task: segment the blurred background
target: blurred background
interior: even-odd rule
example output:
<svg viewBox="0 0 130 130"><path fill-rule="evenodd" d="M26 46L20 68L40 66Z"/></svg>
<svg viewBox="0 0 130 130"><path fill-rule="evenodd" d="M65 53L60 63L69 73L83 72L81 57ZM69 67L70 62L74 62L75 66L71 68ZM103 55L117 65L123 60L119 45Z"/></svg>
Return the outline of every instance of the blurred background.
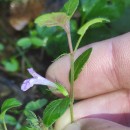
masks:
<svg viewBox="0 0 130 130"><path fill-rule="evenodd" d="M27 68L32 67L40 74L44 77L46 71L48 67L52 62L55 58L64 53L68 52L68 48L66 35L62 29L57 27L49 28L43 27L41 28L34 24L34 19L42 14L55 11L63 11L63 5L68 0L0 0L0 106L4 100L10 97L15 97L21 101L25 104L30 101L42 98L45 98L47 101L55 98L51 94L51 93L42 87L33 88L26 92L21 92L20 87L21 83L30 76L27 71ZM71 21L71 30L73 45L74 47L78 38L77 31L83 24L92 19L98 17L104 17L110 19L111 23L101 24L97 24L91 27L86 33L80 45L80 47L90 43L102 40L120 35L130 31L130 0L80 0L80 4L78 8Z"/></svg>

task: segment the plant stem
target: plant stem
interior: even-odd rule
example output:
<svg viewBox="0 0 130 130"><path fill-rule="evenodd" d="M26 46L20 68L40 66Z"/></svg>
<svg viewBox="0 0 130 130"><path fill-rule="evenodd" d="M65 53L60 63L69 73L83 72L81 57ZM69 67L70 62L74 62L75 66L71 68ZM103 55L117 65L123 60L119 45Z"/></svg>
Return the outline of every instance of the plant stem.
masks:
<svg viewBox="0 0 130 130"><path fill-rule="evenodd" d="M70 31L70 27L69 22L68 22L65 27L64 29L67 34L68 42L70 53L73 54L74 53L72 43Z"/></svg>
<svg viewBox="0 0 130 130"><path fill-rule="evenodd" d="M71 123L74 121L74 114L73 110L74 96L74 53L72 45L71 35L70 32L70 28L69 23L68 23L65 29L65 30L67 34L68 41L70 52L70 62L71 72L70 71L71 75L70 79L71 77L70 82L70 101L71 99L70 105L70 109Z"/></svg>
<svg viewBox="0 0 130 130"><path fill-rule="evenodd" d="M70 54L71 64L71 81L70 94L70 100L71 98L70 106L70 110L71 120L71 124L74 120L74 114L73 110L74 96L74 53L72 53Z"/></svg>
<svg viewBox="0 0 130 130"><path fill-rule="evenodd" d="M4 118L3 120L4 130L7 130L7 128Z"/></svg>

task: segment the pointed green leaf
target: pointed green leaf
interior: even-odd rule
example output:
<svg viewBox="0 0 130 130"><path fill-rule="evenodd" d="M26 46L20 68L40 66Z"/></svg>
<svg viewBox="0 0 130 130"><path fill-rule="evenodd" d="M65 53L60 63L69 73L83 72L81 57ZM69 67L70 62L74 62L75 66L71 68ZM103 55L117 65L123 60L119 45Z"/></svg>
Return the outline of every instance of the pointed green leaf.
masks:
<svg viewBox="0 0 130 130"><path fill-rule="evenodd" d="M10 109L14 107L17 107L22 105L21 102L14 98L10 98L10 99L5 100L3 104L2 103L1 112L5 112Z"/></svg>
<svg viewBox="0 0 130 130"><path fill-rule="evenodd" d="M40 26L45 26L50 27L55 26L59 26L64 28L64 27L69 20L69 16L65 15L67 14L62 12L57 12L55 13L51 13L45 14L41 16L40 15L37 19L36 17L35 23L39 25Z"/></svg>
<svg viewBox="0 0 130 130"><path fill-rule="evenodd" d="M1 110L0 119L2 119L2 121L5 117L5 115L6 111L7 111L12 108L17 107L22 105L21 102L14 98L10 98L10 99L5 100L3 104L2 105Z"/></svg>
<svg viewBox="0 0 130 130"><path fill-rule="evenodd" d="M66 97L68 98L60 99L53 101L50 103L48 105L45 109L43 115L43 121L46 126L47 127L51 126L66 110L68 107L70 103L70 98Z"/></svg>
<svg viewBox="0 0 130 130"><path fill-rule="evenodd" d="M79 0L69 0L64 6L65 9L68 16L69 15L71 17L72 17L77 8L79 4Z"/></svg>
<svg viewBox="0 0 130 130"><path fill-rule="evenodd" d="M18 46L24 48L22 49L27 49L28 48L32 45L31 41L29 37L25 37L20 39L17 41L17 44Z"/></svg>
<svg viewBox="0 0 130 130"><path fill-rule="evenodd" d="M29 102L25 107L25 109L30 110L32 111L37 110L41 108L45 105L46 105L47 101L46 99L40 99L38 100Z"/></svg>
<svg viewBox="0 0 130 130"><path fill-rule="evenodd" d="M83 36L88 28L92 25L97 23L104 22L110 22L110 20L105 18L97 18L93 19L89 21L85 24L78 30L78 34Z"/></svg>
<svg viewBox="0 0 130 130"><path fill-rule="evenodd" d="M94 19L93 19L89 21L81 27L78 31L78 33L80 36L77 43L76 42L76 46L74 50L75 52L77 50L80 43L85 33L90 26L97 23L106 22L110 22L110 20L105 18L96 18Z"/></svg>
<svg viewBox="0 0 130 130"><path fill-rule="evenodd" d="M78 77L78 76L82 70L84 66L88 60L92 51L92 48L90 48L88 49L79 56L74 63L74 79L75 81ZM71 74L71 73L70 72L70 74Z"/></svg>

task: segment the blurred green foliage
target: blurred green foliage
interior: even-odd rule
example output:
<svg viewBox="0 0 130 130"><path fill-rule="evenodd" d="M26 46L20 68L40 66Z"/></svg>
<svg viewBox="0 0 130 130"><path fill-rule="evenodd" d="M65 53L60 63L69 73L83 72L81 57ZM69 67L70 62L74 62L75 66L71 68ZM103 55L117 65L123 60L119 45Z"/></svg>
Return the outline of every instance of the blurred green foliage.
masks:
<svg viewBox="0 0 130 130"><path fill-rule="evenodd" d="M0 51L1 53L4 49L4 46L1 42L0 44Z"/></svg>
<svg viewBox="0 0 130 130"><path fill-rule="evenodd" d="M130 4L130 0L84 0L80 0L80 5L77 12L74 17L74 18L71 23L71 29L73 44L75 47L75 44L79 36L75 33L83 24L92 19L98 17L104 17L110 19L111 22L106 24L99 24L91 27L86 33L81 43L81 46L83 46L87 44L105 39L119 35L124 33L130 31L130 24L129 26L130 18L129 16L130 12L130 8L129 10ZM37 37L41 38L43 41L44 47L48 54L54 58L55 58L63 53L66 53L68 50L67 40L66 35L61 28L55 28L57 27L52 28L48 28L44 27L41 28L36 26Z"/></svg>
<svg viewBox="0 0 130 130"><path fill-rule="evenodd" d="M74 47L79 37L80 36L76 33L78 29L88 21L94 18L101 17L110 19L111 23L99 24L93 25L85 34L81 42L80 47L91 43L117 36L127 32L130 31L130 15L129 17L130 11L130 0L80 0L80 3L78 9L73 17L71 21L71 30L73 46ZM21 55L25 60L28 67L30 66L30 64L28 58L27 58L25 53L30 52L30 48L34 50L42 47L49 57L55 58L64 53L67 53L69 49L68 50L67 38L65 32L59 27L48 28L46 27L38 27L38 26L34 24L33 27L31 23L31 28L29 25L24 36L20 36L15 43L16 48L18 53L17 56L15 54L9 58L8 59L4 58L2 58L1 62L6 70L12 72L19 70L19 65L18 56ZM4 52L5 48L4 44L0 42L0 54ZM60 10L64 12L64 7Z"/></svg>
<svg viewBox="0 0 130 130"><path fill-rule="evenodd" d="M19 66L19 64L16 58L11 57L9 60L2 60L2 63L7 71L13 72L18 70Z"/></svg>

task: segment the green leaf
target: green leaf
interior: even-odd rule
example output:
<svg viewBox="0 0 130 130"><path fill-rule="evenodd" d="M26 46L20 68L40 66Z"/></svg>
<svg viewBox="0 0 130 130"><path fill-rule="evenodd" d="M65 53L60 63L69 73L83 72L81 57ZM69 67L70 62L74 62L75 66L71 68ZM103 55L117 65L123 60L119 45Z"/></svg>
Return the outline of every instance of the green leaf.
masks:
<svg viewBox="0 0 130 130"><path fill-rule="evenodd" d="M5 60L2 61L2 63L7 71L12 72L13 72L17 71L19 67L19 63L18 63L17 59L13 58L12 57L9 61Z"/></svg>
<svg viewBox="0 0 130 130"><path fill-rule="evenodd" d="M37 36L38 32L34 29L35 30L30 30L29 33L31 37L33 37Z"/></svg>
<svg viewBox="0 0 130 130"><path fill-rule="evenodd" d="M74 63L74 79L75 81L78 77L78 76L82 70L84 66L88 60L92 51L92 48L90 48L88 49L79 56ZM71 73L70 72L70 74L71 74Z"/></svg>
<svg viewBox="0 0 130 130"><path fill-rule="evenodd" d="M7 114L5 116L5 123L11 125L16 125L17 123L16 119L12 116ZM3 120L1 118L0 121L1 125L3 122Z"/></svg>
<svg viewBox="0 0 130 130"><path fill-rule="evenodd" d="M69 53L64 53L60 55L55 59L54 60L53 62L55 62L64 56L68 54Z"/></svg>
<svg viewBox="0 0 130 130"><path fill-rule="evenodd" d="M82 17L84 20L89 19L91 19L95 17L106 17L112 20L112 19L116 19L120 17L120 16L123 12L125 9L125 5L126 1L130 1L128 0L81 0L81 11L80 9L82 16Z"/></svg>
<svg viewBox="0 0 130 130"><path fill-rule="evenodd" d="M4 50L4 46L1 42L0 45L0 52Z"/></svg>
<svg viewBox="0 0 130 130"><path fill-rule="evenodd" d="M69 20L69 16L66 15L66 13L60 12L57 12L55 13L44 14L44 15L38 17L37 19L36 17L35 23L39 25L40 26L45 26L50 27L55 26L59 26L64 28L64 27L67 23Z"/></svg>
<svg viewBox="0 0 130 130"><path fill-rule="evenodd" d="M70 15L68 16L72 17L77 8L79 4L79 0L70 0L66 3L65 3L64 7L66 11L67 15Z"/></svg>
<svg viewBox="0 0 130 130"><path fill-rule="evenodd" d="M40 99L36 101L32 101L28 103L25 107L25 109L32 111L37 110L41 108L46 105L47 101L46 99Z"/></svg>
<svg viewBox="0 0 130 130"><path fill-rule="evenodd" d="M14 107L17 107L22 105L21 102L14 98L10 98L10 99L5 100L3 104L2 103L1 112L5 112L10 109Z"/></svg>
<svg viewBox="0 0 130 130"><path fill-rule="evenodd" d="M97 18L93 19L89 21L85 24L78 30L78 34L82 36L83 36L89 27L94 24L104 22L110 22L110 20L105 18Z"/></svg>
<svg viewBox="0 0 130 130"><path fill-rule="evenodd" d="M31 41L31 45L32 43L35 47L39 47L43 46L43 40L37 37L31 37L30 39Z"/></svg>
<svg viewBox="0 0 130 130"><path fill-rule="evenodd" d="M58 83L56 83L57 85L57 90L65 96L68 96L69 95L68 92L65 87Z"/></svg>
<svg viewBox="0 0 130 130"><path fill-rule="evenodd" d="M34 123L35 121L35 123L38 122L37 116L36 116L34 112L29 110L25 110L24 113L28 119L26 120L29 120Z"/></svg>
<svg viewBox="0 0 130 130"><path fill-rule="evenodd" d="M79 33L80 37L77 43L76 42L76 46L74 50L75 52L77 50L80 43L85 33L90 26L97 23L105 22L109 22L111 21L105 18L96 18L94 19L93 19L89 21L85 24L78 30L78 35Z"/></svg>
<svg viewBox="0 0 130 130"><path fill-rule="evenodd" d="M0 130L4 130L3 125L4 124L0 124Z"/></svg>
<svg viewBox="0 0 130 130"><path fill-rule="evenodd" d="M34 122L38 122L37 116L36 116L34 112L29 110L25 110L24 113L28 119L28 120L32 120Z"/></svg>
<svg viewBox="0 0 130 130"><path fill-rule="evenodd" d="M17 45L23 48L24 49L26 49L30 47L32 43L31 42L30 38L26 37L22 38L17 41Z"/></svg>
<svg viewBox="0 0 130 130"><path fill-rule="evenodd" d="M40 129L39 122L38 118L37 117L33 111L28 110L24 110L24 114L26 115L27 119L26 120L28 121L29 125L31 128L35 128L35 130L39 130Z"/></svg>
<svg viewBox="0 0 130 130"><path fill-rule="evenodd" d="M0 118L2 121L5 117L5 115L6 111L7 111L12 108L17 107L22 105L21 102L14 98L10 98L10 99L5 100L3 104L2 103L1 111Z"/></svg>
<svg viewBox="0 0 130 130"><path fill-rule="evenodd" d="M48 105L45 109L43 115L43 121L46 126L47 127L51 126L66 110L68 107L70 103L70 98L67 97L67 98L60 99L53 101L50 103Z"/></svg>
<svg viewBox="0 0 130 130"><path fill-rule="evenodd" d="M19 130L37 130L34 128L29 128L28 126L24 126Z"/></svg>
<svg viewBox="0 0 130 130"><path fill-rule="evenodd" d="M17 124L17 120L15 119L16 118L10 115L7 115L6 113L5 118L5 123L11 125L16 125Z"/></svg>

